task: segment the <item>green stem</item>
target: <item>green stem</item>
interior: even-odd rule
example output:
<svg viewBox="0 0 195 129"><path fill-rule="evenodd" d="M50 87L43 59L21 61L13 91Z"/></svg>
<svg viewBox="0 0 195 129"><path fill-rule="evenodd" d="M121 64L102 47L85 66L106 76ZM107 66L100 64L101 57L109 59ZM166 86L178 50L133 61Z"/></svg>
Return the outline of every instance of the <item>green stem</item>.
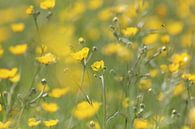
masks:
<svg viewBox="0 0 195 129"><path fill-rule="evenodd" d="M106 97L106 88L104 80L104 76L102 74L100 77L102 85L102 94L103 108L103 129L106 129L106 120L107 116L105 115L107 115L106 104L107 104Z"/></svg>
<svg viewBox="0 0 195 129"><path fill-rule="evenodd" d="M13 100L12 102L14 92L16 87L16 84L13 84L10 90L10 93L8 94L7 103L7 107L6 111L5 122L9 116L9 114L12 108L12 104Z"/></svg>

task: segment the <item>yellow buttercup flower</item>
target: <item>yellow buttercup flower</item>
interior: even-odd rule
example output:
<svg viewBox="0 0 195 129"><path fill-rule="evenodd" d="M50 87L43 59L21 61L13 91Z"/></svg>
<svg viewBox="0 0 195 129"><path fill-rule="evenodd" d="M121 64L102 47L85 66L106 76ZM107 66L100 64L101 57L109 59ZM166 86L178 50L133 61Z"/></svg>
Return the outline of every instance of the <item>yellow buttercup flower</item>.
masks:
<svg viewBox="0 0 195 129"><path fill-rule="evenodd" d="M18 72L17 74L9 79L12 83L17 83L20 79L20 74Z"/></svg>
<svg viewBox="0 0 195 129"><path fill-rule="evenodd" d="M52 120L44 121L44 125L47 127L52 127L57 125L59 121L60 120L55 119L57 120Z"/></svg>
<svg viewBox="0 0 195 129"><path fill-rule="evenodd" d="M72 57L77 60L79 61L83 61L82 60L87 58L89 52L89 48L85 47L79 51L72 54Z"/></svg>
<svg viewBox="0 0 195 129"><path fill-rule="evenodd" d="M145 45L149 45L155 43L158 39L159 35L157 34L151 34L147 35L145 38L144 36L143 42Z"/></svg>
<svg viewBox="0 0 195 129"><path fill-rule="evenodd" d="M15 23L11 25L11 28L13 32L19 32L17 33L22 32L23 32L25 27L24 23Z"/></svg>
<svg viewBox="0 0 195 129"><path fill-rule="evenodd" d="M30 5L26 10L26 14L31 15L34 13L34 6Z"/></svg>
<svg viewBox="0 0 195 129"><path fill-rule="evenodd" d="M43 109L44 110L48 112L52 112L50 113L55 112L56 112L59 108L57 104L55 103L44 103L46 102L42 103L41 105Z"/></svg>
<svg viewBox="0 0 195 129"><path fill-rule="evenodd" d="M20 55L24 54L27 50L27 44L18 44L20 45L12 46L10 47L9 50L12 54L16 55Z"/></svg>
<svg viewBox="0 0 195 129"><path fill-rule="evenodd" d="M182 75L182 78L186 80L191 81L193 83L195 83L195 74L192 74L186 73Z"/></svg>
<svg viewBox="0 0 195 129"><path fill-rule="evenodd" d="M188 53L184 52L185 53L178 54L174 54L171 59L172 62L176 64L179 64L180 67L185 66L190 59L190 55Z"/></svg>
<svg viewBox="0 0 195 129"><path fill-rule="evenodd" d="M86 101L83 101L78 104L77 105L73 111L73 115L78 119L81 120L89 118L95 115L98 111L100 107L101 103L97 102L92 102L94 103L90 104Z"/></svg>
<svg viewBox="0 0 195 129"><path fill-rule="evenodd" d="M66 93L67 95L67 93L70 89L67 87L63 88L58 88L52 89L52 90L49 94L49 96L56 98L59 98L65 95Z"/></svg>
<svg viewBox="0 0 195 129"><path fill-rule="evenodd" d="M182 22L178 21L171 21L167 23L167 29L168 33L170 33L172 35L176 35L182 32L184 25Z"/></svg>
<svg viewBox="0 0 195 129"><path fill-rule="evenodd" d="M13 78L17 73L18 69L16 68L12 68L14 69L0 69L0 79L6 79Z"/></svg>
<svg viewBox="0 0 195 129"><path fill-rule="evenodd" d="M131 37L136 35L138 31L138 28L136 27L129 27L123 30L122 31L123 34L128 37Z"/></svg>
<svg viewBox="0 0 195 129"><path fill-rule="evenodd" d="M36 57L36 59L39 63L44 64L46 65L51 64L56 62L56 58L53 54L49 53L46 54L39 57Z"/></svg>
<svg viewBox="0 0 195 129"><path fill-rule="evenodd" d="M142 90L148 90L150 87L151 89L152 83L150 79L143 79L141 80L140 80L139 84L139 88Z"/></svg>
<svg viewBox="0 0 195 129"><path fill-rule="evenodd" d="M137 129L148 129L149 127L149 122L147 120L143 119L135 119L134 122L134 128Z"/></svg>
<svg viewBox="0 0 195 129"><path fill-rule="evenodd" d="M167 44L170 42L170 36L168 35L163 35L163 37L162 35L160 39L162 43Z"/></svg>
<svg viewBox="0 0 195 129"><path fill-rule="evenodd" d="M41 122L40 120L36 120L35 118L29 118L28 121L28 126L30 127L34 127L38 126Z"/></svg>
<svg viewBox="0 0 195 129"><path fill-rule="evenodd" d="M162 64L161 66L160 64L160 68L162 73L166 73L168 70L168 66L166 64Z"/></svg>
<svg viewBox="0 0 195 129"><path fill-rule="evenodd" d="M55 0L42 0L42 2L40 4L40 8L47 10L47 9L51 9L55 7Z"/></svg>
<svg viewBox="0 0 195 129"><path fill-rule="evenodd" d="M182 94L185 90L185 87L183 83L180 83L176 85L173 90L173 96L178 96Z"/></svg>
<svg viewBox="0 0 195 129"><path fill-rule="evenodd" d="M150 76L154 78L155 77L158 75L158 70L157 69L153 69L149 71Z"/></svg>
<svg viewBox="0 0 195 129"><path fill-rule="evenodd" d="M10 125L11 125L11 121L3 122L0 121L0 129L9 129Z"/></svg>
<svg viewBox="0 0 195 129"><path fill-rule="evenodd" d="M93 71L98 71L102 70L105 66L104 65L104 61L102 60L98 61L97 61L92 64L91 67Z"/></svg>
<svg viewBox="0 0 195 129"><path fill-rule="evenodd" d="M168 68L171 73L173 73L178 72L179 68L179 64L173 63L169 65Z"/></svg>
<svg viewBox="0 0 195 129"><path fill-rule="evenodd" d="M88 8L92 10L93 10L97 9L101 7L103 3L103 0L90 0L88 3Z"/></svg>

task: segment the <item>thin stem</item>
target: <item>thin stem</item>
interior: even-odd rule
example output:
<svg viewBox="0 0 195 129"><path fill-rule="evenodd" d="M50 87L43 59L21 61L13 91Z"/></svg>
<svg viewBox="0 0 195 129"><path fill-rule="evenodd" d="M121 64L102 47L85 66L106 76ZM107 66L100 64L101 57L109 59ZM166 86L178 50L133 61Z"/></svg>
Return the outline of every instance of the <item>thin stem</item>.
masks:
<svg viewBox="0 0 195 129"><path fill-rule="evenodd" d="M30 104L32 104L36 102L38 99L39 101L39 97L40 98L43 96L45 88L46 88L46 86L45 84L42 90L39 95L30 102Z"/></svg>
<svg viewBox="0 0 195 129"><path fill-rule="evenodd" d="M12 102L13 95L16 87L16 84L13 84L10 90L10 93L8 94L7 103L7 107L5 119L6 121L12 108L12 104L13 100Z"/></svg>
<svg viewBox="0 0 195 129"><path fill-rule="evenodd" d="M30 91L34 85L36 78L40 71L41 66L39 64L38 67L34 75L33 74L33 78L29 89Z"/></svg>
<svg viewBox="0 0 195 129"><path fill-rule="evenodd" d="M106 98L106 88L104 80L104 76L102 74L100 77L102 85L102 94L103 108L103 129L106 129L106 117L107 113L106 106L107 103Z"/></svg>
<svg viewBox="0 0 195 129"><path fill-rule="evenodd" d="M38 32L38 36L40 42L41 40L40 29L39 28L37 20L37 16L33 16L33 18L37 32Z"/></svg>

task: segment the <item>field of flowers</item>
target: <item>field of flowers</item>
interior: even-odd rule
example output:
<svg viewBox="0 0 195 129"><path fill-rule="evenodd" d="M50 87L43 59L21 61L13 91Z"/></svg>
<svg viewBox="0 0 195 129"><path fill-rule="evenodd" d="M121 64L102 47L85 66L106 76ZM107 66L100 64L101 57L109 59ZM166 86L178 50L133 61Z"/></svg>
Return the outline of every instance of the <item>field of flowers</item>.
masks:
<svg viewBox="0 0 195 129"><path fill-rule="evenodd" d="M195 129L195 20L195 0L22 0L0 0L0 129Z"/></svg>

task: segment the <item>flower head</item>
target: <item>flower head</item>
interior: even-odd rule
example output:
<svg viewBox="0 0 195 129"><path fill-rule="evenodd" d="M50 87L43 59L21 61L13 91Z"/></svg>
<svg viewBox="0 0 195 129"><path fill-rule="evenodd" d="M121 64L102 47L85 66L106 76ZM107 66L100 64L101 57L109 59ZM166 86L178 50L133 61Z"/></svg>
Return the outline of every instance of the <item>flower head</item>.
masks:
<svg viewBox="0 0 195 129"><path fill-rule="evenodd" d="M52 127L58 124L59 120L55 119L57 120L52 120L44 121L44 125L47 127Z"/></svg>
<svg viewBox="0 0 195 129"><path fill-rule="evenodd" d="M30 127L34 127L38 126L41 122L40 120L36 120L35 118L29 118L28 121L28 126Z"/></svg>
<svg viewBox="0 0 195 129"><path fill-rule="evenodd" d="M39 57L36 57L36 59L39 63L44 64L46 65L51 64L56 62L56 58L53 54L49 53L46 54Z"/></svg>
<svg viewBox="0 0 195 129"><path fill-rule="evenodd" d="M73 115L80 120L86 119L91 117L95 115L98 111L100 107L101 103L97 102L93 102L92 105L90 104L86 101L83 101L78 104L77 105L73 111Z"/></svg>
<svg viewBox="0 0 195 129"><path fill-rule="evenodd" d="M125 36L130 37L135 36L137 34L138 30L138 28L136 27L129 27L127 28L122 31Z"/></svg>
<svg viewBox="0 0 195 129"><path fill-rule="evenodd" d="M22 32L23 32L23 31L25 27L24 23L15 23L11 25L11 28L13 32L18 32L16 33Z"/></svg>
<svg viewBox="0 0 195 129"><path fill-rule="evenodd" d="M31 15L34 13L34 6L30 5L26 10L26 14Z"/></svg>
<svg viewBox="0 0 195 129"><path fill-rule="evenodd" d="M63 88L58 88L52 89L52 90L49 94L49 96L56 98L59 98L66 94L69 90L69 88L67 87Z"/></svg>
<svg viewBox="0 0 195 129"><path fill-rule="evenodd" d="M9 50L12 54L16 55L20 55L24 54L27 50L27 44L19 44L21 45L11 46L9 49Z"/></svg>
<svg viewBox="0 0 195 129"><path fill-rule="evenodd" d="M143 119L135 119L134 122L134 128L137 129L148 129L149 127L149 122L147 120Z"/></svg>
<svg viewBox="0 0 195 129"><path fill-rule="evenodd" d="M59 108L57 104L55 103L44 103L46 102L42 103L42 105L41 105L43 109L44 110L48 112L56 112Z"/></svg>
<svg viewBox="0 0 195 129"><path fill-rule="evenodd" d="M0 69L0 79L9 79L15 77L15 76L17 73L18 69L16 68L12 68L14 69Z"/></svg>
<svg viewBox="0 0 195 129"><path fill-rule="evenodd" d="M79 61L83 61L82 60L87 58L89 52L89 48L85 47L79 51L72 54L72 57L77 60Z"/></svg>
<svg viewBox="0 0 195 129"><path fill-rule="evenodd" d="M97 61L92 64L91 67L93 71L98 71L102 70L105 66L104 65L104 61L102 60L98 61Z"/></svg>
<svg viewBox="0 0 195 129"><path fill-rule="evenodd" d="M47 10L47 9L51 9L55 7L55 0L42 0L42 2L40 4L40 8Z"/></svg>

